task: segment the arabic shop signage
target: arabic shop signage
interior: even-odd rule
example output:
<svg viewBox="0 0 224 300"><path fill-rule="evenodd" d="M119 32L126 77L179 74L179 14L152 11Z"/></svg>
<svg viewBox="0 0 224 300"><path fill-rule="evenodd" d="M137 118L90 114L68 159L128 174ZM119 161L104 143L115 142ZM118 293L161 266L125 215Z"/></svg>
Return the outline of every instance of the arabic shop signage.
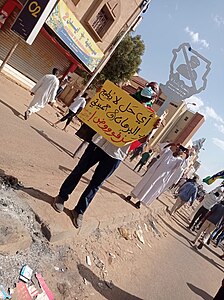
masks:
<svg viewBox="0 0 224 300"><path fill-rule="evenodd" d="M28 0L23 8L19 14L11 29L12 31L18 35L30 45L32 44L43 25L48 16L55 4L57 0L48 0L50 1L42 0Z"/></svg>
<svg viewBox="0 0 224 300"><path fill-rule="evenodd" d="M50 15L46 22L46 23L70 49L83 63L90 71L94 71L104 55L103 53L91 37L64 2L60 0Z"/></svg>
<svg viewBox="0 0 224 300"><path fill-rule="evenodd" d="M146 108L140 103L124 91L108 80L107 80L100 91L96 94L78 116L81 120L113 144L120 147L133 142L149 134L153 130L153 125L158 118L155 114Z"/></svg>

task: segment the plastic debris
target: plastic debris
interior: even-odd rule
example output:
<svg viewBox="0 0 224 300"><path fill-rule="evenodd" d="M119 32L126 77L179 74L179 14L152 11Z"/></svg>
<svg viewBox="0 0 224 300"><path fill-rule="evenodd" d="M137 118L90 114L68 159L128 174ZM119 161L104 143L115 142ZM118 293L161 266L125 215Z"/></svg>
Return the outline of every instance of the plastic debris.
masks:
<svg viewBox="0 0 224 300"><path fill-rule="evenodd" d="M38 290L37 289L34 285L32 285L28 287L28 289L29 293L32 298L33 300L33 298L36 299L36 298L39 294Z"/></svg>
<svg viewBox="0 0 224 300"><path fill-rule="evenodd" d="M135 231L135 233L139 241L143 244L145 244L143 233L143 232L140 226L139 225L139 229Z"/></svg>
<svg viewBox="0 0 224 300"><path fill-rule="evenodd" d="M11 299L11 296L7 293L2 285L0 285L0 298L1 300L4 299Z"/></svg>
<svg viewBox="0 0 224 300"><path fill-rule="evenodd" d="M86 256L86 262L88 266L91 266L92 263L91 262L90 256Z"/></svg>
<svg viewBox="0 0 224 300"><path fill-rule="evenodd" d="M101 260L100 259L97 254L93 251L92 254L94 263L99 269L104 270L105 269L105 265L103 261Z"/></svg>
<svg viewBox="0 0 224 300"><path fill-rule="evenodd" d="M146 223L144 223L144 225L146 232L149 232L148 227Z"/></svg>
<svg viewBox="0 0 224 300"><path fill-rule="evenodd" d="M101 261L97 256L95 259L94 257L94 262L97 267L102 270L103 270L105 266L103 261Z"/></svg>
<svg viewBox="0 0 224 300"><path fill-rule="evenodd" d="M48 298L45 297L45 298L42 299L54 300L54 296L52 292L47 285L41 274L36 273L35 275L44 293L45 293ZM36 298L39 300L39 299L41 300L41 298Z"/></svg>
<svg viewBox="0 0 224 300"><path fill-rule="evenodd" d="M27 283L31 280L33 274L33 270L27 265L24 265L21 270L20 273L19 279L24 282Z"/></svg>
<svg viewBox="0 0 224 300"><path fill-rule="evenodd" d="M5 292L3 293L6 293L7 297L1 297L1 292L3 292L3 290L1 290L1 284L0 287L0 300L6 299L19 300L54 300L54 296L52 292L47 285L43 278L41 274L36 273L34 277L33 275L33 271L28 265L24 265L21 270L19 276L19 282L16 283L15 288L11 289L11 287L9 290L12 297ZM57 270L59 270L59 268L55 267L53 267Z"/></svg>
<svg viewBox="0 0 224 300"><path fill-rule="evenodd" d="M155 234L157 234L160 238L161 235L159 231L156 226L155 222L154 221L150 221L150 224Z"/></svg>
<svg viewBox="0 0 224 300"><path fill-rule="evenodd" d="M108 255L114 259L116 258L116 255L112 253L108 253L110 254Z"/></svg>
<svg viewBox="0 0 224 300"><path fill-rule="evenodd" d="M26 283L19 281L16 285L16 290L14 294L13 295L12 299L18 300L22 299L23 300L32 300L32 298L30 294L27 286Z"/></svg>
<svg viewBox="0 0 224 300"><path fill-rule="evenodd" d="M130 240L132 237L132 236L128 229L124 228L125 227L122 227L118 228L118 230L121 236L125 238L126 240Z"/></svg>

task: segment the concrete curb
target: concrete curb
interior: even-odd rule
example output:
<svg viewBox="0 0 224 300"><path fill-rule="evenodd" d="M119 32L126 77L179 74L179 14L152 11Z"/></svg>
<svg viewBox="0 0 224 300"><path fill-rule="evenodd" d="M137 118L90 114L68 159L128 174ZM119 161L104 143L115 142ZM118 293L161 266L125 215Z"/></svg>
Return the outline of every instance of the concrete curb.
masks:
<svg viewBox="0 0 224 300"><path fill-rule="evenodd" d="M65 231L58 232L53 230L50 225L43 221L40 216L36 214L36 218L37 222L41 224L42 233L49 242L54 243L59 243L66 240L71 239L75 239L79 236L86 238L97 233L103 235L116 230L118 228L123 226L127 226L134 223L139 223L146 222L150 220L152 221L156 219L158 215L163 216L166 212L166 206L159 205L150 209L144 208L138 211L134 211L128 214L121 213L114 216L109 217L105 217L104 219L99 220L93 217L85 219L84 220L82 228L78 230L72 227Z"/></svg>

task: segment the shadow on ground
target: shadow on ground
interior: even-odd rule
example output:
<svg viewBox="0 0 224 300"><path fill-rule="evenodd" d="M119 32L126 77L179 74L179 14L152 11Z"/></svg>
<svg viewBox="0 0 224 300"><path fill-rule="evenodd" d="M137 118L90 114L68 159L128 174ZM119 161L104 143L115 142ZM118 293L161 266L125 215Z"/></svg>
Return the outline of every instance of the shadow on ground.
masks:
<svg viewBox="0 0 224 300"><path fill-rule="evenodd" d="M208 257L194 247L193 248L190 244L190 239L183 234L172 226L167 222L166 223L165 219L158 215L159 219L163 222L162 226L161 224L159 225L167 231L167 229L170 230L169 234L185 246L189 248L207 261L217 268L223 273L224 267L215 261L211 258ZM181 225L175 220L174 220L177 226L184 228L183 227L183 225ZM189 243L189 247L187 244L185 244L184 240L185 240ZM185 227L184 229L187 231L187 230ZM163 226L164 225L166 226Z"/></svg>
<svg viewBox="0 0 224 300"><path fill-rule="evenodd" d="M5 102L1 99L0 98L0 103L7 107L8 108L12 111L14 115L23 120L24 120L23 115L7 103Z"/></svg>
<svg viewBox="0 0 224 300"><path fill-rule="evenodd" d="M81 276L91 283L93 288L106 299L109 300L144 300L127 292L112 284L110 284L101 279L93 273L90 269L85 266L79 263L78 268L79 272ZM110 287L107 286L109 285Z"/></svg>
<svg viewBox="0 0 224 300"><path fill-rule="evenodd" d="M213 300L213 297L208 294L208 293L201 289L197 287L190 283L187 283L188 287L197 295L199 296L204 300Z"/></svg>
<svg viewBox="0 0 224 300"><path fill-rule="evenodd" d="M73 157L73 153L62 146L53 140L49 137L48 136L47 134L42 131L35 128L36 127L31 126L31 128L44 138L56 148L61 152L63 151L64 152L68 155L72 157Z"/></svg>

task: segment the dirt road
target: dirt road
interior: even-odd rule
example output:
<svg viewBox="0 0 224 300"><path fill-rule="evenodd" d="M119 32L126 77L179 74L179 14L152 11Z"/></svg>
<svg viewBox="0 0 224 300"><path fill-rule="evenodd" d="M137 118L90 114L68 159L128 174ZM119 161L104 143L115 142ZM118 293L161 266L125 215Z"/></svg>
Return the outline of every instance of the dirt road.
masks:
<svg viewBox="0 0 224 300"><path fill-rule="evenodd" d="M188 242L192 235L185 229L186 223L179 215L176 221L170 220L168 215L159 219L157 224L161 237L156 234L154 238L144 228L144 236L146 243L142 244L135 238L131 240L124 240L116 230L105 236L94 237L82 241L82 237L68 245L64 245L62 250L56 246L49 246L53 252L64 253L52 260L51 265L46 265L44 276L56 295L56 299L84 299L135 300L139 299L150 300L193 300L198 299L211 300L220 285L223 274L223 261L218 257L217 253L221 254L221 249L216 250L211 246L198 252L192 249ZM50 107L33 116L26 122L22 116L31 98L28 92L0 75L0 122L1 132L0 169L19 178L27 186L31 186L55 196L63 179L75 164L70 155L80 142L73 135L74 129L70 128L67 134L50 126L49 121L57 120L56 111ZM120 210L131 210L134 209L120 202L119 193L127 194L139 180L139 176L131 171L123 164L114 177L105 186L104 190L99 192L87 215L87 219L96 216L102 218L108 210L110 214L118 214ZM54 211L42 202L35 199L37 205L46 215L50 213L55 219ZM87 255L91 257L92 265L87 267L86 260ZM164 205L173 205L168 197ZM86 184L86 180L79 185L81 190ZM76 192L71 200L74 201L77 197ZM135 231L138 224L132 224ZM59 272L55 266L64 270ZM91 170L87 176L91 176ZM103 265L99 262L103 261Z"/></svg>

